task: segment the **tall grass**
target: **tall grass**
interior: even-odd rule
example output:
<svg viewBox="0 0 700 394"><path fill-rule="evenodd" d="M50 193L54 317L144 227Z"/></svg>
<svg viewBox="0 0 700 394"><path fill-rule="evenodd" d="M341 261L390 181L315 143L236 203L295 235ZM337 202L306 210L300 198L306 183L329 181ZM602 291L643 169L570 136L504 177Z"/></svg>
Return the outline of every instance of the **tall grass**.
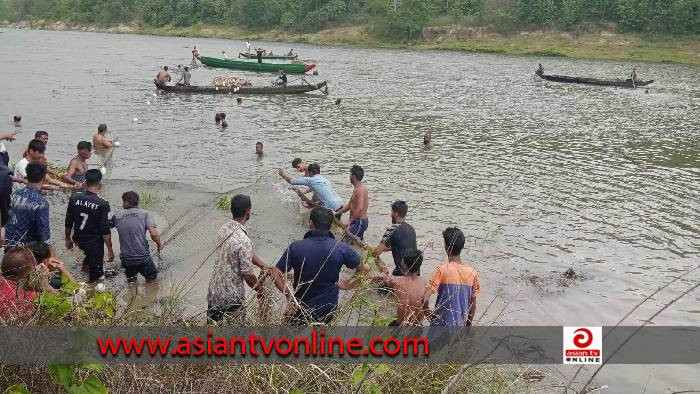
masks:
<svg viewBox="0 0 700 394"><path fill-rule="evenodd" d="M98 372L77 368L75 380L79 382L95 375L112 393L155 392L317 393L366 393L399 392L430 393L439 391L450 381L452 392L504 392L529 391L529 385L519 378L518 371L501 369L492 365L479 365L469 368L454 381L459 370L465 371L461 365L399 365L305 364L247 365L243 364L173 365L108 365ZM78 287L68 287L62 295L44 297L29 320L21 324L105 326L123 325L136 326L164 326L201 325L205 323L203 313L186 315L188 282L173 284L164 296L156 301L152 309L131 308L128 302L114 310L113 301L127 298L110 292L93 294L79 306L66 307ZM340 304L332 326L355 325L387 325L381 318L394 308L392 300L379 293L378 289L368 277L361 277L357 288ZM258 326L283 324L287 303L268 278L266 282L265 301L251 295L245 304L245 316L235 316L225 323ZM31 392L63 392L62 386L56 386L48 367L37 365L0 365L0 385L2 389L21 384ZM97 301L98 296L109 301ZM365 264L371 264L371 260L365 259ZM1 324L17 324L5 321Z"/></svg>

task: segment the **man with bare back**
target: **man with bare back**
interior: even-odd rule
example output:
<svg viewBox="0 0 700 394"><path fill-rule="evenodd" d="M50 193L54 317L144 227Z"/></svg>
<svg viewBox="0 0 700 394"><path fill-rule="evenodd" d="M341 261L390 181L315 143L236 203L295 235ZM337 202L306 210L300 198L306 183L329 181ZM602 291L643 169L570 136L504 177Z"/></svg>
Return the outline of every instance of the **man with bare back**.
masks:
<svg viewBox="0 0 700 394"><path fill-rule="evenodd" d="M351 197L348 203L343 207L336 211L336 215L339 219L344 212L350 211L350 218L345 226L345 230L363 240L364 233L368 227L368 219L367 215L368 205L368 191L366 187L362 182L364 175L363 169L359 165L355 165L351 168L350 175L350 180L354 189Z"/></svg>

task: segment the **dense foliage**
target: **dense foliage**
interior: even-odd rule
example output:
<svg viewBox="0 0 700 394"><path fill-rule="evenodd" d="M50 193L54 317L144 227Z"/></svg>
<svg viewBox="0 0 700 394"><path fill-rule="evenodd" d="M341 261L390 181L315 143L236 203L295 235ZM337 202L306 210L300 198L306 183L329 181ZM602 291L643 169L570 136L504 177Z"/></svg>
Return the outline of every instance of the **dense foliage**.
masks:
<svg viewBox="0 0 700 394"><path fill-rule="evenodd" d="M61 20L83 23L109 24L136 21L155 27L171 25L184 27L199 23L242 26L253 29L281 28L297 32L309 32L332 26L371 23L378 34L399 39L414 39L420 36L421 29L433 21L472 24L486 24L514 29L553 26L573 30L585 22L601 23L616 22L621 31L660 34L700 34L700 0L139 0L0 0L0 19L15 20L38 19Z"/></svg>

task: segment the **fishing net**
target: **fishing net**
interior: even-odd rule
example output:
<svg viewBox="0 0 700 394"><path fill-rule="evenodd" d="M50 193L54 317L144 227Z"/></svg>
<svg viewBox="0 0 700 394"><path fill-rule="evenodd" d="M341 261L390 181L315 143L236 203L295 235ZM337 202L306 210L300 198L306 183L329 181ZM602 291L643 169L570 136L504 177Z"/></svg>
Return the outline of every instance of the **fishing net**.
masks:
<svg viewBox="0 0 700 394"><path fill-rule="evenodd" d="M249 87L253 84L249 81L241 78L231 77L217 76L211 81L211 86L218 87Z"/></svg>
<svg viewBox="0 0 700 394"><path fill-rule="evenodd" d="M141 276L136 283L127 283L119 258L119 237L116 231L111 232L116 260L105 264L105 269L112 268L117 274L104 280L107 288L116 291L121 305L131 311L147 309L154 318L167 314L171 322L174 314L186 319L194 318L203 321L206 312L208 287L217 253L217 234L222 225L231 219L229 202L231 197L239 193L249 195L253 203L253 214L246 226L256 254L269 265L274 265L290 243L303 237L309 218L309 210L301 207L299 197L288 185L273 173L256 181L253 185L220 193L187 184L154 180L150 181L110 178L112 162L120 160L113 149L91 158L90 168L103 166L107 169L100 196L110 202L112 212L122 209L122 193L135 190L140 196L140 207L149 210L153 214L165 248L161 253L156 252L154 243L149 240L152 255L159 270L159 280L153 285L147 285ZM48 195L52 236L58 256L75 275L78 281L86 281L88 275L80 271L84 255L79 249L66 250L63 237L66 207L70 193L53 192ZM247 286L246 311L248 322L258 324L281 324L288 304L269 276L264 276L264 297L259 297ZM394 310L385 294L378 296L368 288L351 292L341 292L341 313L336 314L338 321L372 323L362 318L362 309L376 315L376 308ZM346 270L341 275L342 279L348 279L353 272ZM342 238L342 229L335 228L336 238ZM355 248L364 257L365 251ZM368 299L374 299L376 304L369 303Z"/></svg>

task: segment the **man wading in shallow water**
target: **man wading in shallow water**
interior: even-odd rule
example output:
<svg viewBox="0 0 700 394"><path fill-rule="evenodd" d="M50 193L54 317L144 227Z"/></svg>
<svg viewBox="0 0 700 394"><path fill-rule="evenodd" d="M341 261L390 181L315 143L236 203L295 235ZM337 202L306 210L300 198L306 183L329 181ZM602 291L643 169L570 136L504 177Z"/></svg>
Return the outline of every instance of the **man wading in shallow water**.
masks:
<svg viewBox="0 0 700 394"><path fill-rule="evenodd" d="M393 259L395 264L395 268L391 274L395 276L403 276L402 261L404 254L407 250L416 250L417 246L415 230L411 225L405 222L408 209L406 202L398 200L391 205L391 216L392 226L387 229L379 245L373 249L376 256L380 256L385 251L391 250Z"/></svg>
<svg viewBox="0 0 700 394"><path fill-rule="evenodd" d="M110 221L110 226L116 228L119 234L120 250L120 259L128 281L132 282L137 280L137 275L142 274L148 283L156 280L158 271L151 256L145 233L148 232L151 238L156 243L159 254L164 247L156 228L156 224L152 214L147 210L139 208L139 196L134 190L122 194L123 206L124 210L116 213Z"/></svg>
<svg viewBox="0 0 700 394"><path fill-rule="evenodd" d="M366 268L360 265L361 261L360 257L347 243L337 242L330 230L333 220L333 212L325 208L316 207L311 210L309 225L310 231L306 233L303 240L299 240L292 243L283 254L272 271L276 286L287 298L292 306L292 313L287 315L287 323L296 327L314 322L328 324L332 319L338 303L339 290L338 283L340 271L344 265L350 269L355 269L355 274L368 272ZM293 271L295 292L290 291L286 286L285 275L288 271Z"/></svg>
<svg viewBox="0 0 700 394"><path fill-rule="evenodd" d="M262 292L263 282L257 280L254 271L254 266L258 266L262 271L269 271L270 267L260 260L253 252L253 245L244 226L250 218L252 205L250 197L243 195L236 195L231 200L231 211L233 220L223 225L219 231L217 244L221 245L217 250L217 258L214 264L207 297L208 305L207 316L209 321L218 322L238 314L244 314L241 310L245 300L245 283L259 293Z"/></svg>
<svg viewBox="0 0 700 394"><path fill-rule="evenodd" d="M101 189L102 174L98 169L87 170L85 175L86 179L87 190L83 192L76 192L69 198L65 221L65 245L67 250L72 250L75 242L85 254L85 258L83 262L83 270L89 272L89 282L95 282L104 277L104 247L107 246L108 253L107 262L113 262L115 257L112 247L111 232L108 217L111 205L97 194Z"/></svg>
<svg viewBox="0 0 700 394"><path fill-rule="evenodd" d="M360 166L354 165L351 169L350 181L353 186L353 192L348 204L336 211L336 217L340 218L344 212L350 211L350 217L345 225L345 229L362 240L365 232L368 227L368 219L367 215L368 205L368 192L366 187L362 182L364 175L364 171ZM347 238L343 240L349 241Z"/></svg>
<svg viewBox="0 0 700 394"><path fill-rule="evenodd" d="M325 178L320 175L320 166L316 163L308 165L308 177L299 178L295 178L290 175L286 174L281 167L278 171L279 175L289 183L296 186L305 186L314 192L315 196L317 196L324 207L334 211L340 209L343 205L342 201L333 188L332 184Z"/></svg>

